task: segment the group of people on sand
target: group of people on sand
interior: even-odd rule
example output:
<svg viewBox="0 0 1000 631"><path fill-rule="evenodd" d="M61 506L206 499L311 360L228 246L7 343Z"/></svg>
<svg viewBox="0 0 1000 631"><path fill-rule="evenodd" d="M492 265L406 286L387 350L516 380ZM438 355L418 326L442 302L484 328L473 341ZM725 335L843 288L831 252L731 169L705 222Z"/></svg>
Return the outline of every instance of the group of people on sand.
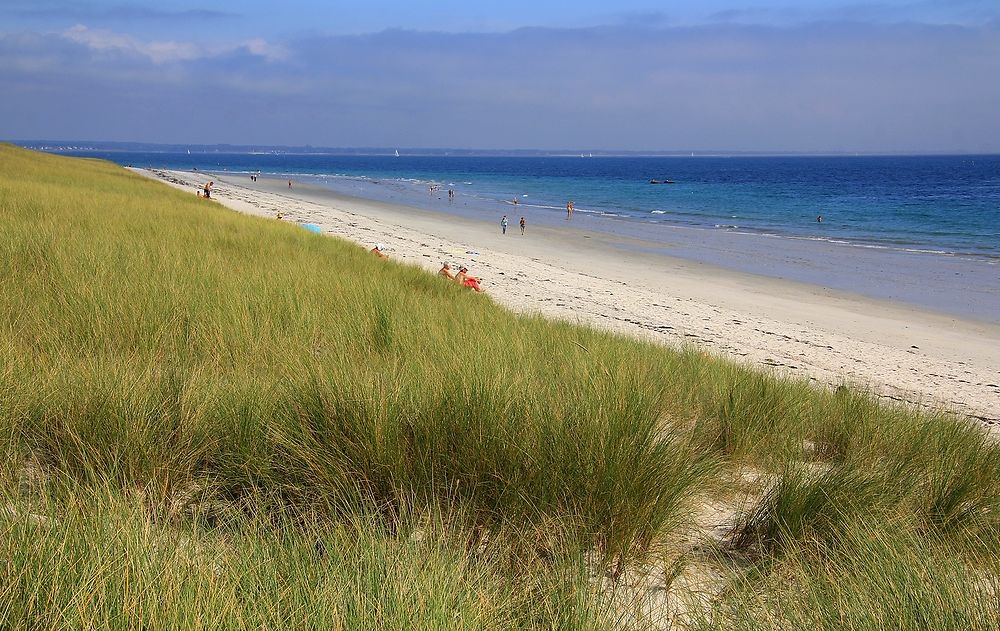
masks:
<svg viewBox="0 0 1000 631"><path fill-rule="evenodd" d="M449 263L445 260L439 273L442 276L458 283L463 286L470 288L478 292L482 292L483 290L480 284L479 279L468 274L468 268L464 266L460 267L458 273L454 273Z"/></svg>
<svg viewBox="0 0 1000 631"><path fill-rule="evenodd" d="M440 275L461 285L472 289L477 292L483 292L479 279L468 274L468 268L464 266L460 267L457 273L453 272L449 263L446 260L439 271ZM386 246L381 243L376 243L370 252L376 256L383 259L387 259L390 257L385 253Z"/></svg>
<svg viewBox="0 0 1000 631"><path fill-rule="evenodd" d="M453 280L460 285L479 292L483 291L482 287L479 283L479 279L469 274L469 268L464 266L458 267L458 273L453 272L451 268L451 264L446 261L441 264L441 270L437 273L449 280ZM390 256L385 253L385 245L377 242L370 252L381 259L386 259Z"/></svg>
<svg viewBox="0 0 1000 631"><path fill-rule="evenodd" d="M509 223L508 220L507 215L503 215L500 221L500 226L503 234L505 235ZM522 216L519 221L519 224L521 235L525 234L526 223L526 219Z"/></svg>

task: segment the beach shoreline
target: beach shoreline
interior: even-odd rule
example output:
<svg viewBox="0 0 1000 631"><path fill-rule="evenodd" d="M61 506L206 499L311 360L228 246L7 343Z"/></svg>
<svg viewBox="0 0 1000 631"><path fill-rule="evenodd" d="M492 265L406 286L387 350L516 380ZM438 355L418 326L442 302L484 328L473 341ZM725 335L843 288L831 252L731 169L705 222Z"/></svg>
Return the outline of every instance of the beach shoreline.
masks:
<svg viewBox="0 0 1000 631"><path fill-rule="evenodd" d="M881 397L976 418L996 433L1000 427L1000 326L798 282L727 270L709 264L652 252L638 239L570 226L560 227L528 225L526 236L519 235L517 209L512 207L506 236L491 222L347 196L322 187L282 178L262 177L255 182L235 174L134 169L192 193L214 179L213 199L234 210L271 218L281 211L286 220L319 225L325 234L333 234L369 248L376 242L385 243L391 258L436 272L444 260L469 267L471 273L482 278L487 292L497 302L519 312L541 314L676 346L689 345L791 376L804 377L830 388L844 383L869 389Z"/></svg>

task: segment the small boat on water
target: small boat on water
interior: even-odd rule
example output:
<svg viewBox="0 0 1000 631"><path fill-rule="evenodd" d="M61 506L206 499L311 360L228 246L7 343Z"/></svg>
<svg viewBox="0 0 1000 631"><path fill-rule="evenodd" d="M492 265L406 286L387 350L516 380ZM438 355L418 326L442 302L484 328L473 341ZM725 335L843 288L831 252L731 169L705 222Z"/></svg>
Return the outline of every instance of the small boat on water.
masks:
<svg viewBox="0 0 1000 631"><path fill-rule="evenodd" d="M648 182L651 184L673 184L676 183L672 180L662 180L652 179Z"/></svg>

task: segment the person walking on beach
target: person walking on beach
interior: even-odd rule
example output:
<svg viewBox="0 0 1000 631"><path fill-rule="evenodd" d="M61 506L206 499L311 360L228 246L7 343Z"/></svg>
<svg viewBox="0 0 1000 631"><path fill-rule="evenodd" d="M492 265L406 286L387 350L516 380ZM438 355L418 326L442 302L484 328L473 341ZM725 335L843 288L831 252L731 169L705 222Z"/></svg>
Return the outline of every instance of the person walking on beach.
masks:
<svg viewBox="0 0 1000 631"><path fill-rule="evenodd" d="M574 202L571 200L567 202L566 207L567 211L567 215L566 219L569 220L574 210Z"/></svg>
<svg viewBox="0 0 1000 631"><path fill-rule="evenodd" d="M525 217L521 216L519 223L521 234L523 236L525 232L526 222Z"/></svg>
<svg viewBox="0 0 1000 631"><path fill-rule="evenodd" d="M508 225L508 219L506 215L504 215L500 221L500 225L502 229L502 234L506 234L506 230Z"/></svg>

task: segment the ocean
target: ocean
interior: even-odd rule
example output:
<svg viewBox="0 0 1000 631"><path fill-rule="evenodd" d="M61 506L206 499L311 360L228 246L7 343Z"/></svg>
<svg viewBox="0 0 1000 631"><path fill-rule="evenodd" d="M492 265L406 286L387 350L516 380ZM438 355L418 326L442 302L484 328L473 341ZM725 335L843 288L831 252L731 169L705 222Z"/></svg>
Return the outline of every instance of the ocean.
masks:
<svg viewBox="0 0 1000 631"><path fill-rule="evenodd" d="M1000 320L1000 156L762 156L588 157L353 156L304 154L73 152L82 156L104 158L125 165L185 170L272 175L310 181L342 193L492 221L505 214L528 217L529 224L562 225L567 201L575 202L574 226L642 240L638 248L753 273L795 280L993 322Z"/></svg>

